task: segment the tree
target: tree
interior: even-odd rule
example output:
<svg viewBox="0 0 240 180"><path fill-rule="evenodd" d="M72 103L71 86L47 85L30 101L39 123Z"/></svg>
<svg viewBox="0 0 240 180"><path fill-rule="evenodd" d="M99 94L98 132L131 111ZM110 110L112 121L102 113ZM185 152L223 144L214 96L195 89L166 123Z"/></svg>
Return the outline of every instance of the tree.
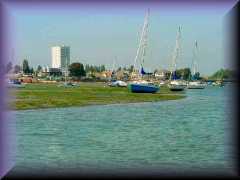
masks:
<svg viewBox="0 0 240 180"><path fill-rule="evenodd" d="M42 69L43 68L39 65L38 64L37 71L38 72L40 72Z"/></svg>
<svg viewBox="0 0 240 180"><path fill-rule="evenodd" d="M105 67L105 65L101 65L100 70L100 72L102 72L106 70Z"/></svg>
<svg viewBox="0 0 240 180"><path fill-rule="evenodd" d="M15 65L14 68L14 73L16 73L16 74L20 72L21 70L21 66L17 65Z"/></svg>
<svg viewBox="0 0 240 180"><path fill-rule="evenodd" d="M132 64L129 69L129 72L132 73L134 69L134 66Z"/></svg>
<svg viewBox="0 0 240 180"><path fill-rule="evenodd" d="M181 69L177 69L176 72L178 78L180 78L180 77L185 80L186 80L190 79L191 75L191 71L190 68L185 68Z"/></svg>
<svg viewBox="0 0 240 180"><path fill-rule="evenodd" d="M198 80L200 79L200 74L201 73L197 72L193 75L193 79Z"/></svg>
<svg viewBox="0 0 240 180"><path fill-rule="evenodd" d="M154 74L156 74L158 70L156 68L154 71Z"/></svg>
<svg viewBox="0 0 240 180"><path fill-rule="evenodd" d="M33 74L34 73L34 69L32 68L30 68L29 71L30 74Z"/></svg>
<svg viewBox="0 0 240 180"><path fill-rule="evenodd" d="M166 79L170 79L171 73L172 72L168 71L165 73Z"/></svg>
<svg viewBox="0 0 240 180"><path fill-rule="evenodd" d="M221 69L219 70L213 74L213 75L208 78L218 80L221 79L225 79L234 78L234 76L236 76L234 71L229 69Z"/></svg>
<svg viewBox="0 0 240 180"><path fill-rule="evenodd" d="M117 71L121 71L122 69L120 66L117 70Z"/></svg>
<svg viewBox="0 0 240 180"><path fill-rule="evenodd" d="M90 71L90 67L88 63L87 65L86 63L85 68L86 73Z"/></svg>
<svg viewBox="0 0 240 180"><path fill-rule="evenodd" d="M12 64L10 61L6 66L6 73L8 73L13 69Z"/></svg>
<svg viewBox="0 0 240 180"><path fill-rule="evenodd" d="M80 77L85 76L86 76L86 72L85 72L83 64L76 62L77 63L72 63L69 67L70 76Z"/></svg>
<svg viewBox="0 0 240 180"><path fill-rule="evenodd" d="M25 74L29 74L30 72L30 70L28 62L25 58L23 61L23 73Z"/></svg>

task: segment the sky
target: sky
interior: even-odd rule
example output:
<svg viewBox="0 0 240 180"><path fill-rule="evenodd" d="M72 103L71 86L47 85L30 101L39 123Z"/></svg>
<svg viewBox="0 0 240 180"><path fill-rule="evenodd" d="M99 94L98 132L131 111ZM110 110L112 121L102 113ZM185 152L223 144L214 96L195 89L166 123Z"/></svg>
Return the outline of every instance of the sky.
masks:
<svg viewBox="0 0 240 180"><path fill-rule="evenodd" d="M228 67L228 63L224 55L225 51L224 42L228 32L224 26L224 18L226 14L234 5L234 1L227 1L230 3L205 3L199 4L160 3L137 3L132 1L130 4L126 2L113 4L108 2L102 3L80 3L74 4L70 3L60 4L62 3L21 5L12 3L7 5L11 21L11 27L15 46L12 49L13 58L17 64L21 64L23 59L28 59L30 66L36 67L38 65L51 67L51 46L60 45L66 45L70 46L71 56L71 62L80 62L84 64L89 64L98 65L105 64L107 68L111 69L115 60L115 66L129 66L133 64L136 54L146 11L150 7L149 30L148 36L149 40L147 50L147 55L144 66L146 71L152 71L157 68L162 69L170 69L172 61L172 56L175 44L178 25L182 25L182 58L177 61L177 68L187 67L191 67L193 55L194 41L198 41L199 50L197 56L198 69L202 75L210 75L219 69Z"/></svg>

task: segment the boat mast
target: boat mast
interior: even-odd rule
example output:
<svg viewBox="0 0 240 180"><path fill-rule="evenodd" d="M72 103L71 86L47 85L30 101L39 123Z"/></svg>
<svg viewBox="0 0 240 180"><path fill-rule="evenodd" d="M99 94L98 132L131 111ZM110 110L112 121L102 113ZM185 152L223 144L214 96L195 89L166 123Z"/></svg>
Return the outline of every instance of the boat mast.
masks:
<svg viewBox="0 0 240 180"><path fill-rule="evenodd" d="M146 57L146 52L148 37L148 32L149 28L148 30L149 24L149 17L150 11L148 8L146 19L146 24L143 38L142 51L141 62L141 66L143 67L144 61L145 55Z"/></svg>
<svg viewBox="0 0 240 180"><path fill-rule="evenodd" d="M139 46L137 50L137 53L134 60L134 70L136 70L136 68L137 60L140 59L141 61L141 66L144 62L144 57L146 53L147 39L148 25L150 10L149 8L145 16L144 23L142 30L141 36L140 39Z"/></svg>
<svg viewBox="0 0 240 180"><path fill-rule="evenodd" d="M181 51L180 52L181 48L180 50L181 44L180 45L181 35L181 27L179 26L177 34L175 47L173 55L172 66L171 75L172 77L173 71L176 71L177 67L177 59L179 59Z"/></svg>
<svg viewBox="0 0 240 180"><path fill-rule="evenodd" d="M197 70L197 57L198 45L196 40L195 43L195 47L193 53L193 74L196 74Z"/></svg>
<svg viewBox="0 0 240 180"><path fill-rule="evenodd" d="M115 64L117 59L116 55L114 61L113 59L112 72L115 70Z"/></svg>

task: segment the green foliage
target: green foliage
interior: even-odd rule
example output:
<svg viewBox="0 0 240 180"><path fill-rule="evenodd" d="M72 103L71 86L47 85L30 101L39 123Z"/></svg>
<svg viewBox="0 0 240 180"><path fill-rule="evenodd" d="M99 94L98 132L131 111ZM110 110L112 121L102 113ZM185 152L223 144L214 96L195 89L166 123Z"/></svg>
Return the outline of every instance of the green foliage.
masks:
<svg viewBox="0 0 240 180"><path fill-rule="evenodd" d="M121 71L122 69L120 66L117 70L117 71Z"/></svg>
<svg viewBox="0 0 240 180"><path fill-rule="evenodd" d="M199 72L196 72L192 77L193 80L197 80L201 79L200 74Z"/></svg>
<svg viewBox="0 0 240 180"><path fill-rule="evenodd" d="M185 80L189 80L189 79L191 76L191 72L190 68L184 68L182 69L177 69L176 72L177 76L180 77Z"/></svg>
<svg viewBox="0 0 240 180"><path fill-rule="evenodd" d="M226 79L233 78L234 76L234 72L233 70L225 69L221 69L216 72L211 76L208 78L211 79L215 80Z"/></svg>
<svg viewBox="0 0 240 180"><path fill-rule="evenodd" d="M37 71L38 72L40 72L42 69L43 68L39 65L38 64Z"/></svg>
<svg viewBox="0 0 240 180"><path fill-rule="evenodd" d="M86 63L85 68L86 73L90 72L94 73L92 72L102 72L106 70L105 65L95 66L87 64Z"/></svg>
<svg viewBox="0 0 240 180"><path fill-rule="evenodd" d="M170 79L171 73L170 71L169 71L165 73L166 79Z"/></svg>
<svg viewBox="0 0 240 180"><path fill-rule="evenodd" d="M25 58L23 61L23 67L22 65L23 69L23 73L25 74L29 74L31 71L27 60Z"/></svg>
<svg viewBox="0 0 240 180"><path fill-rule="evenodd" d="M32 74L34 73L34 69L32 68L30 68L29 73Z"/></svg>
<svg viewBox="0 0 240 180"><path fill-rule="evenodd" d="M79 77L86 76L86 72L85 72L83 64L82 64L78 62L74 63L73 63L69 66L70 76Z"/></svg>
<svg viewBox="0 0 240 180"><path fill-rule="evenodd" d="M128 70L131 74L132 73L134 69L134 66L132 64Z"/></svg>

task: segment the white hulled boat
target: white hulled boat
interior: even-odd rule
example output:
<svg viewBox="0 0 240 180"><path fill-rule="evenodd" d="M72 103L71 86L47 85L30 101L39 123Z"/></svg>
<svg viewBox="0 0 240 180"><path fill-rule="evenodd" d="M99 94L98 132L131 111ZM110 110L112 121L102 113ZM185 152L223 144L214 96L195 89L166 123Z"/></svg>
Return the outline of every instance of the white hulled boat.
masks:
<svg viewBox="0 0 240 180"><path fill-rule="evenodd" d="M201 81L196 79L195 76L197 72L197 68L196 70L197 67L196 56L198 49L198 44L196 40L195 43L195 47L193 53L193 76L194 74L193 78L191 75L190 81L188 83L187 88L190 89L203 89L205 88L207 84Z"/></svg>
<svg viewBox="0 0 240 180"><path fill-rule="evenodd" d="M200 81L190 81L187 86L189 90L190 89L204 89L205 88L207 84Z"/></svg>

